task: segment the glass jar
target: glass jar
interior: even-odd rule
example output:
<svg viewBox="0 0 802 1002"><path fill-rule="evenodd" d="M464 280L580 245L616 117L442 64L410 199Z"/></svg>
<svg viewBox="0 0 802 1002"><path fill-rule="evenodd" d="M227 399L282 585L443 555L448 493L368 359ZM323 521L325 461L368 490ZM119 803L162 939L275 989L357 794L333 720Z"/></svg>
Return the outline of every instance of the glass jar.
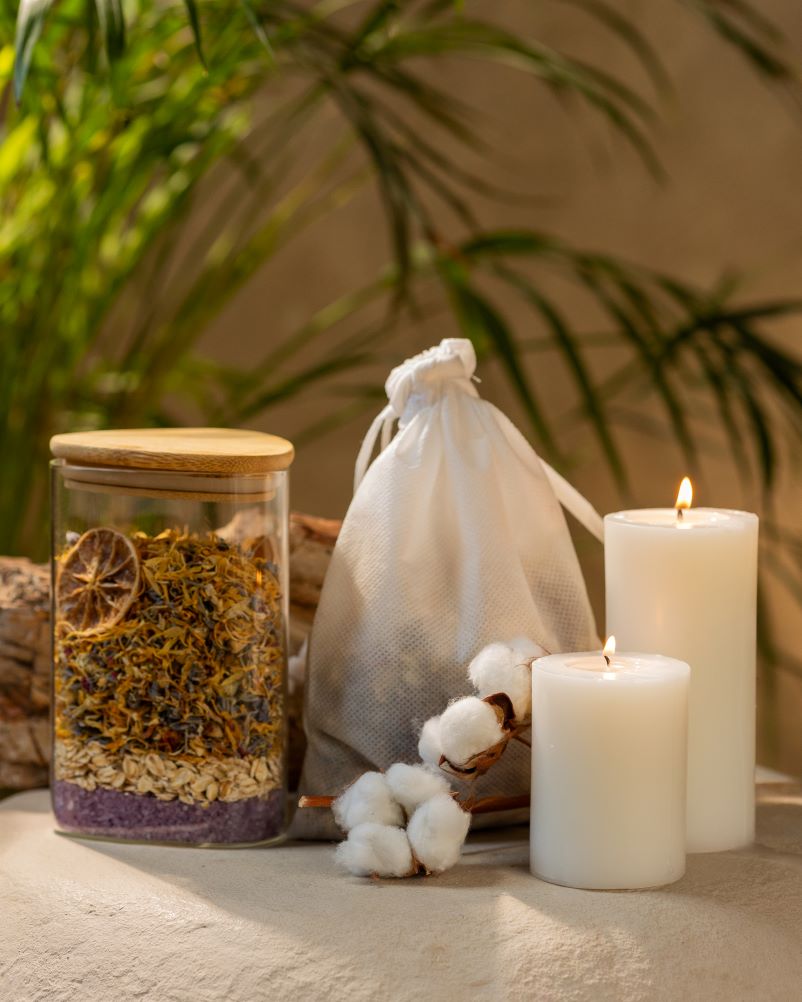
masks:
<svg viewBox="0 0 802 1002"><path fill-rule="evenodd" d="M51 783L53 807L58 826L64 832L108 839L205 845L253 844L279 840L286 829L286 660L288 597L288 472L294 449L286 440L255 432L214 429L158 429L63 434L52 438L54 739Z"/></svg>

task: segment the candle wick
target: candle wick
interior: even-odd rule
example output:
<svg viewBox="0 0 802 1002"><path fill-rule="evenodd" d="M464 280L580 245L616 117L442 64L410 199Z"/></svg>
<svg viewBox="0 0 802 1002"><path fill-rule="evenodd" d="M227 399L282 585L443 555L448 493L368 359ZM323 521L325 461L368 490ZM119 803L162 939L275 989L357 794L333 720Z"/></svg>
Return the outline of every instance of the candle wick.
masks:
<svg viewBox="0 0 802 1002"><path fill-rule="evenodd" d="M608 667L610 666L610 658L607 654L603 653L602 655Z"/></svg>
<svg viewBox="0 0 802 1002"><path fill-rule="evenodd" d="M682 521L684 517L684 512L683 508L678 507L677 509L676 507L677 520Z"/></svg>

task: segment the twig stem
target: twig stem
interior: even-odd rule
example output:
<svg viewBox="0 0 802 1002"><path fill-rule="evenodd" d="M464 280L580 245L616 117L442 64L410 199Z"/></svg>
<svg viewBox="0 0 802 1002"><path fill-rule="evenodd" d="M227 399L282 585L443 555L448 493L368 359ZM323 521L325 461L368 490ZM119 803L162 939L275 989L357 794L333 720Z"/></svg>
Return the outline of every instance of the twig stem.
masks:
<svg viewBox="0 0 802 1002"><path fill-rule="evenodd" d="M513 810L529 807L530 799L528 794L514 796L493 796L484 798L475 802L468 807L466 802L463 806L473 815L490 813L498 811ZM332 796L302 796L299 800L298 805L299 809L315 808L320 809L329 809L336 798Z"/></svg>

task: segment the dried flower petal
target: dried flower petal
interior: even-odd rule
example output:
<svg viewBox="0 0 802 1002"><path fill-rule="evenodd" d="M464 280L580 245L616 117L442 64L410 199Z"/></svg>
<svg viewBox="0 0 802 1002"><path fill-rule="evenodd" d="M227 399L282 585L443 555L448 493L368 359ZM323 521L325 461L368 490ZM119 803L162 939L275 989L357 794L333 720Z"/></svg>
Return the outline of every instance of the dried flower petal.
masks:
<svg viewBox="0 0 802 1002"><path fill-rule="evenodd" d="M213 535L204 536L168 529L153 537L138 531L128 541L140 571L135 596L123 616L92 634L75 628L72 619L63 615L60 597L56 595L55 662L56 777L74 782L82 778L110 788L210 802L221 795L223 781L228 783L226 800L261 794L281 784L284 735L284 631L281 595L275 567L264 556L248 553ZM79 751L90 746L103 752L104 762L79 761ZM59 561L70 562L73 547ZM233 775L242 762L242 777Z"/></svg>

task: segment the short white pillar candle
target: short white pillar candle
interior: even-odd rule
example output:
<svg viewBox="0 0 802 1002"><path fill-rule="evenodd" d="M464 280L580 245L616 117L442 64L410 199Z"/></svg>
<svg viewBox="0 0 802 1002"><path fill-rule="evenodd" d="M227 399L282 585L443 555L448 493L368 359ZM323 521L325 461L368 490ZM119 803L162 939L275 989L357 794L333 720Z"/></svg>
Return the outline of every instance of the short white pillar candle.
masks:
<svg viewBox="0 0 802 1002"><path fill-rule="evenodd" d="M690 665L687 833L688 852L721 851L747 846L754 838L754 809L756 648L756 613L758 516L747 512L699 508L685 510L668 508L619 512L605 517L605 544L607 631L614 633L623 649L654 650L686 660Z"/></svg>
<svg viewBox="0 0 802 1002"><path fill-rule="evenodd" d="M532 873L552 883L586 889L635 889L664 885L681 878L685 869L685 830L688 664L658 655L612 653L606 661L601 652L551 655L533 663L531 846L530 861Z"/></svg>

